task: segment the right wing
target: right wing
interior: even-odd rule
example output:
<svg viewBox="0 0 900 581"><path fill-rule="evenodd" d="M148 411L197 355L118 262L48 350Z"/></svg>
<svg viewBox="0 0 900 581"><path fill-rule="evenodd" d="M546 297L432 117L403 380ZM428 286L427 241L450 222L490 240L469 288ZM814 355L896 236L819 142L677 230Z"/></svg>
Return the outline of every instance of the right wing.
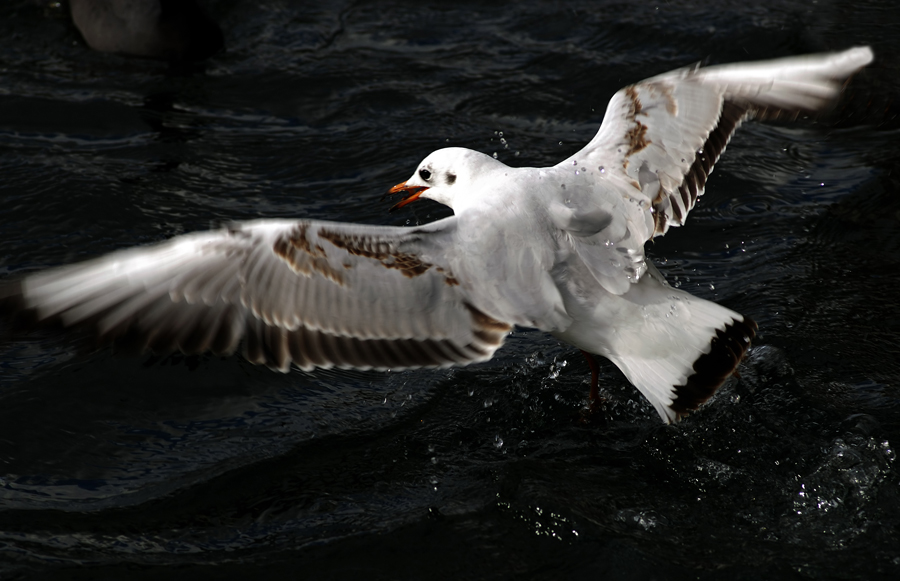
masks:
<svg viewBox="0 0 900 581"><path fill-rule="evenodd" d="M12 316L20 328L55 324L87 331L101 343L111 343L130 350L232 353L242 341L246 359L287 372L292 362L301 368L330 367L376 368L443 367L489 359L513 326L490 317L473 305L448 265L443 250L452 244L455 216L417 228L384 227L301 220L263 220L233 224L218 231L185 235L151 246L123 250L83 263L38 272L0 285L0 311Z"/></svg>

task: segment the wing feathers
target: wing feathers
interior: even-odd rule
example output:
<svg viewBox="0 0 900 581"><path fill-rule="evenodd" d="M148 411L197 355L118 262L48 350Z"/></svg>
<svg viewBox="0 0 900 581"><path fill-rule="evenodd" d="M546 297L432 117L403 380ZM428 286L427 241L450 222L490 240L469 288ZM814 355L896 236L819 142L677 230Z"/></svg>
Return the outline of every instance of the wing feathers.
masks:
<svg viewBox="0 0 900 581"><path fill-rule="evenodd" d="M722 112L717 123L693 158L693 162L683 176L681 182L674 191L677 195L672 195L661 187L653 201L654 235L664 234L672 221L676 225L683 225L688 213L694 206L704 191L706 182L713 169L715 164L724 152L734 132L748 116L748 109L725 100L722 107Z"/></svg>
<svg viewBox="0 0 900 581"><path fill-rule="evenodd" d="M452 218L420 230L311 222L263 221L232 225L221 231L180 237L159 245L122 251L82 264L41 272L0 287L0 310L16 313L20 323L35 326L54 324L82 329L101 343L110 343L129 351L233 353L242 340L246 359L285 371L294 363L305 369L334 366L364 368L440 367L490 359L512 326L490 318L472 304L437 249L447 246L456 221ZM427 261L422 245L430 241Z"/></svg>
<svg viewBox="0 0 900 581"><path fill-rule="evenodd" d="M611 100L602 125L596 136L585 148L556 167L571 166L574 159L587 166L599 166L618 173L652 204L653 229L644 233L643 240L665 233L671 225L682 225L704 189L706 181L734 132L745 119L752 117L764 120L795 118L800 115L821 112L834 102L847 78L874 59L869 47L858 47L839 53L798 57L755 63L682 69L663 74L622 89Z"/></svg>

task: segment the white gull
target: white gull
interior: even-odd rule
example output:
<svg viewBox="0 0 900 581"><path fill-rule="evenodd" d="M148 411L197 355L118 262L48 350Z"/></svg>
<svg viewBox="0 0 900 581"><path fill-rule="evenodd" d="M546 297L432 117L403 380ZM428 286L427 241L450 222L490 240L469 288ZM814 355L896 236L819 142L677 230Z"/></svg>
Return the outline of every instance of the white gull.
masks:
<svg viewBox="0 0 900 581"><path fill-rule="evenodd" d="M839 52L745 64L679 69L627 87L614 94L597 136L582 150L553 168L512 168L489 156L463 148L440 149L424 159L411 178L390 191L407 195L398 207L424 196L453 208L454 216L418 227L386 227L307 220L262 220L234 223L216 231L184 235L156 245L118 251L90 261L31 274L0 285L0 309L20 327L49 324L85 329L100 341L133 350L233 353L241 343L247 360L277 369L328 367L386 369L463 365L489 359L515 325L539 328L580 349L610 359L654 406L663 420L672 423L705 402L735 370L755 333L756 324L738 313L670 286L645 258L644 243L684 222L735 129L746 119L783 119L823 110L833 103L847 78L874 58L868 46ZM596 367L592 364L592 402L597 400Z"/></svg>

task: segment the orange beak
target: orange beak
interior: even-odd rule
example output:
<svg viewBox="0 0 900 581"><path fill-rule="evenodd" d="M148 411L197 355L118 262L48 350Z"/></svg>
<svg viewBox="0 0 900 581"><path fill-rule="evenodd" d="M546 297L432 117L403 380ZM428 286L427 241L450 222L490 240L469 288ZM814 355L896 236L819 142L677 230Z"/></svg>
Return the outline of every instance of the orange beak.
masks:
<svg viewBox="0 0 900 581"><path fill-rule="evenodd" d="M407 196L389 209L390 213L391 212L403 207L419 198L419 196L429 187L421 186L413 186L407 185L407 182L403 182L391 188L386 195L393 195L399 193L403 193Z"/></svg>

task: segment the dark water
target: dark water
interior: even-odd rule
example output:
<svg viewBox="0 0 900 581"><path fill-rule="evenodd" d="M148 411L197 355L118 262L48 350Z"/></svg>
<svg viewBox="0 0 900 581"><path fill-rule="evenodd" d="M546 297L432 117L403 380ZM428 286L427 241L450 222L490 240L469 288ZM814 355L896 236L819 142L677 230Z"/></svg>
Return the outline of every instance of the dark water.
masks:
<svg viewBox="0 0 900 581"><path fill-rule="evenodd" d="M447 143L475 148L517 165L554 165L593 136L611 93L629 82L696 61L729 62L873 44L878 61L855 80L845 105L832 119L781 126L748 124L733 141L690 220L647 249L672 283L756 318L761 333L740 372L707 407L676 427L666 427L610 363L601 368L610 422L586 427L575 419L587 395L588 368L577 351L532 330L518 330L492 362L460 370L387 373L330 372L277 374L235 358L119 358L106 351L81 354L67 338L44 334L0 344L0 578L107 579L209 578L484 579L893 579L900 575L900 495L896 447L900 441L900 164L897 110L900 10L894 2L595 2L444 3L425 9L416 2L307 3L218 1L209 10L224 29L228 51L193 69L91 53L68 22L23 0L6 0L0 17L0 273L21 273L242 218L299 217L392 224L424 223L448 213L427 201L392 215L378 196L408 176L422 157Z"/></svg>

